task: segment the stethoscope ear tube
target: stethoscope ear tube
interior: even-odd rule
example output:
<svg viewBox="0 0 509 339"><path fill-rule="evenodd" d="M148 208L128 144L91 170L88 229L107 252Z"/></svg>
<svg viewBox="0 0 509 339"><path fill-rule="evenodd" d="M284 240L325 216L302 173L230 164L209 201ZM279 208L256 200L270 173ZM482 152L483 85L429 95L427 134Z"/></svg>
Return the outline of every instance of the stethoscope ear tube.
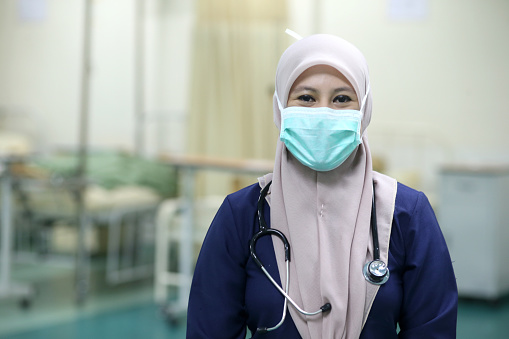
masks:
<svg viewBox="0 0 509 339"><path fill-rule="evenodd" d="M260 196L257 203L257 209L260 231L267 229L268 229L267 225L263 216L264 206L265 202L265 198L272 183L270 180L262 190L260 194Z"/></svg>
<svg viewBox="0 0 509 339"><path fill-rule="evenodd" d="M249 247L251 256L259 268L262 268L263 266L262 262L259 259L256 253L256 243L258 240L260 238L267 235L274 235L280 238L283 243L284 247L285 255L285 261L290 261L290 246L288 241L286 237L283 233L276 229L266 228L267 229L262 229L253 236L250 241Z"/></svg>
<svg viewBox="0 0 509 339"><path fill-rule="evenodd" d="M287 303L289 302L294 306L296 310L305 315L311 316L316 314L329 312L332 307L330 303L327 303L320 307L320 309L314 312L308 312L299 307L295 301L288 295L289 281L290 277L289 270L289 263L291 258L290 253L290 245L285 235L279 230L268 227L263 216L265 200L265 196L267 195L271 182L269 182L262 190L257 204L259 224L260 228L258 232L254 234L249 243L250 255L255 263L263 272L266 276L285 298L283 309L282 317L279 323L272 327L261 327L257 328L257 333L263 334L276 329L282 325L285 319L287 307ZM267 235L276 235L283 243L285 253L286 273L286 290L283 290L272 277L265 268L256 253L256 244L259 239Z"/></svg>

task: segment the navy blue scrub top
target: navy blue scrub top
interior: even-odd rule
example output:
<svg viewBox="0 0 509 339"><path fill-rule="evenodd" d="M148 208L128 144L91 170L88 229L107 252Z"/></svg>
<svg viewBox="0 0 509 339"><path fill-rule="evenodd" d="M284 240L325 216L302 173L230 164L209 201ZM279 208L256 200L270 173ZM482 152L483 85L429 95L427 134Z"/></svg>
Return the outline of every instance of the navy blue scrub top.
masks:
<svg viewBox="0 0 509 339"><path fill-rule="evenodd" d="M281 327L276 330L262 334L256 332L257 327L272 327L281 320L284 298L252 260L249 251L249 240L259 230L256 205L260 192L259 184L254 184L226 197L212 223L204 241L195 269L188 307L187 338L234 338L245 339L247 325L252 334L252 338L301 338L289 313ZM457 300L457 287L449 252L433 211L425 195L398 182L396 201L389 248L389 261L390 277L387 283L381 286L377 294L360 337L364 339L417 338L456 338ZM257 244L257 254L272 277L281 284L271 237L261 237ZM265 219L270 227L270 214L268 204L264 209Z"/></svg>

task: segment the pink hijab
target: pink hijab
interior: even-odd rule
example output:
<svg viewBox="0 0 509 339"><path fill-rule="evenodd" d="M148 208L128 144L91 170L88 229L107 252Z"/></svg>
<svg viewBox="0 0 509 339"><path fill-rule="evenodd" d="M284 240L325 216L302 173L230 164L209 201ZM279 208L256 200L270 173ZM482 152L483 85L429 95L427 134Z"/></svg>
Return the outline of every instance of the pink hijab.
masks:
<svg viewBox="0 0 509 339"><path fill-rule="evenodd" d="M267 198L271 206L271 227L278 229L286 235L291 245L290 279L289 294L306 311L315 311L328 302L333 306L329 313L305 317L289 305L289 311L302 338L358 338L379 287L369 283L364 279L362 271L364 264L373 258L372 238L370 231L370 222L372 191L372 180L376 182L376 200L381 259L388 263L388 250L396 191L396 181L373 171L366 130L371 118L372 98L368 93L362 124L362 143L341 166L329 172L317 172L303 165L292 156L280 140L277 144L274 172L259 179L261 187L272 179L271 190ZM279 62L276 74L276 90L283 106L286 107L290 88L299 75L313 65L329 65L341 72L351 83L359 99L363 98L369 85L368 67L365 58L355 46L336 36L321 34L308 37L296 42L285 51ZM276 258L282 283L287 282L283 246L279 240L273 239ZM274 121L279 130L281 125L281 114L274 96Z"/></svg>

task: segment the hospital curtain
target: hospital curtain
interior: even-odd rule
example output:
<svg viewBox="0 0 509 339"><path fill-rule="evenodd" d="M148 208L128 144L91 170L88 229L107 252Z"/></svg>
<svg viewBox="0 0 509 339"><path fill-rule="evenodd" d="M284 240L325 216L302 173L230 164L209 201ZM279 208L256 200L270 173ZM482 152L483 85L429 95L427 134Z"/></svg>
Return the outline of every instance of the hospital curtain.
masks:
<svg viewBox="0 0 509 339"><path fill-rule="evenodd" d="M239 159L273 159L277 137L277 130L273 122L272 103L275 73L278 60L281 54L291 41L284 31L286 27L286 5L284 0L197 0L196 6L197 14L193 45L192 73L188 130L188 154ZM211 186L231 187L231 177L222 175L222 179L214 178L202 179L202 185L208 186L205 190L222 193L220 189L215 189Z"/></svg>

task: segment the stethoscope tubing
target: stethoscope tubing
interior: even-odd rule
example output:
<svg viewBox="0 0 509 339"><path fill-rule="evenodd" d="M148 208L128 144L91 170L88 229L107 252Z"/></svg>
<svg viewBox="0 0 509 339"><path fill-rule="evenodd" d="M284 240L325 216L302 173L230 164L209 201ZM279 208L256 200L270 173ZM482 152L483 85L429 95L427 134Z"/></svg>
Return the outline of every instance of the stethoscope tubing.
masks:
<svg viewBox="0 0 509 339"><path fill-rule="evenodd" d="M375 184L373 180L373 187L372 204L371 221L371 225L373 248L374 253L373 256L373 260L379 260L380 258L380 254L379 243L377 225L376 207L375 198Z"/></svg>
<svg viewBox="0 0 509 339"><path fill-rule="evenodd" d="M289 281L290 277L289 272L290 250L290 245L286 237L281 231L268 227L263 217L264 201L272 182L270 181L261 191L257 206L259 226L259 231L253 235L250 241L249 246L251 256L256 264L270 281L284 297L284 305L282 317L278 324L270 328L264 327L257 330L263 333L274 330L282 325L286 317L287 303L290 302L299 313L310 316L329 311L333 308L329 302L320 307L320 309L314 312L309 312L302 309L289 295ZM265 268L256 254L256 244L259 238L268 235L275 235L283 242L285 253L286 279L285 290L275 281ZM378 285L384 284L387 280L389 276L389 271L384 262L380 260L380 254L377 225L375 195L375 184L373 181L372 211L371 212L371 229L373 245L373 261L367 263L363 269L363 273L367 281L373 284ZM371 270L371 264L382 266L385 271L384 276L377 276Z"/></svg>
<svg viewBox="0 0 509 339"><path fill-rule="evenodd" d="M283 312L282 317L279 323L272 327L268 328L258 328L258 331L265 332L272 331L280 327L283 323L286 317L287 311L286 313L288 300L285 296L284 301ZM286 278L287 276L285 287L286 294L288 294L289 288L289 278L288 280L289 272L289 265L287 260L286 262ZM263 266L262 265L262 270L272 283L276 286L277 286L281 293L283 293L279 287L279 285L275 283L273 279Z"/></svg>
<svg viewBox="0 0 509 339"><path fill-rule="evenodd" d="M299 307L296 303L277 283L270 275L263 266L261 268L264 273L269 279L272 283L279 291L285 298L287 300L301 313L305 315L309 315L309 316L318 314L324 311L322 309L321 307L318 311L313 312L309 312L305 311ZM287 274L289 273L289 268L288 270L289 263L290 262L286 261L287 270ZM287 277L287 284L289 280L287 276Z"/></svg>

